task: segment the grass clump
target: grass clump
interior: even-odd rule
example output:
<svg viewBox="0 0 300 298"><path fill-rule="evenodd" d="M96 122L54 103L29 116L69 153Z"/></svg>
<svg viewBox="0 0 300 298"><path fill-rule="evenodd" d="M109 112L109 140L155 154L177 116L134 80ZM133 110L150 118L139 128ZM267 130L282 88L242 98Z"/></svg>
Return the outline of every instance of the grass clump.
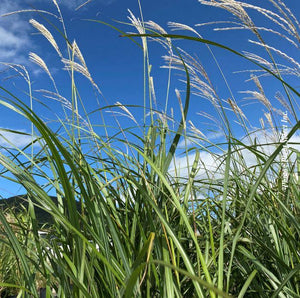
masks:
<svg viewBox="0 0 300 298"><path fill-rule="evenodd" d="M121 33L141 46L144 60L144 85L143 124L137 121L130 107L118 102L114 105L98 106L94 113L99 113L102 123L93 123L80 95L75 73L83 75L90 83L97 99L102 95L90 72L77 43L69 41L59 6L54 2L68 51L63 51L45 25L33 19L29 22L47 39L58 55L71 83L71 96L68 100L59 91L54 78L44 60L35 53L30 53L30 59L45 71L53 85L54 90L38 90L45 96L61 103L64 115L52 126L36 113L32 104L37 96L31 89L30 76L24 67L13 65L14 69L23 75L29 87L30 105L7 89L1 87L1 105L22 116L32 126L32 140L25 149L15 148L0 152L1 176L23 186L27 193L26 225L20 224L17 230L6 216L7 212L1 211L1 245L10 245L9 257L2 256L21 272L17 279L5 278L6 268L1 269L0 287L16 288L20 296L38 296L38 282L43 281L48 297L55 291L59 297L209 297L262 297L300 297L299 278L299 151L297 145L299 125L297 101L300 95L296 88L283 77L288 72L296 72L296 60L264 41L265 32L277 34L292 46L299 46L299 25L297 19L283 2L271 0L275 12L243 2L231 1L199 1L204 5L216 6L233 14L235 18L233 26L253 33L257 44L265 51L267 58L251 53L239 51L205 39L193 28L179 23L170 23L171 29L188 31L188 35L168 33L157 24L138 19L130 12L128 25L138 33ZM260 103L265 110L260 129L255 128L239 104L213 51L215 46L251 63L256 69L248 69L256 90L242 91ZM163 113L158 109L151 70L148 42L150 38L162 44L166 50L165 63L170 75L177 71L184 75L184 91L174 91L179 104L180 119L174 119L168 114L170 102L167 96ZM187 52L177 47L177 39L206 44L232 97L225 101L217 92L203 65ZM212 115L199 111L216 129L221 141L215 142L188 119L190 98L195 95L207 99L211 105ZM276 106L269 100L261 81L263 76L271 76L284 92L276 95L281 107ZM36 216L37 207L48 213L54 224L45 228L46 236L41 237L39 223ZM252 9L280 28L274 29L256 26L247 11ZM124 127L118 117L118 112L132 120L133 126ZM105 110L112 114L116 127L107 124ZM278 56L292 65L287 66L276 62ZM245 136L241 139L236 131L236 123ZM226 24L222 31L235 29ZM57 201L51 198L50 193L55 194Z"/></svg>

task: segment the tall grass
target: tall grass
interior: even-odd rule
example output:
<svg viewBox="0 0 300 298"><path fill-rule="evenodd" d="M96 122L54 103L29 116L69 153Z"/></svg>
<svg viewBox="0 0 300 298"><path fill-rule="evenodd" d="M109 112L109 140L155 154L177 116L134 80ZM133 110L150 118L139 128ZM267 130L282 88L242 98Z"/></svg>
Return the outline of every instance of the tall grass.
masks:
<svg viewBox="0 0 300 298"><path fill-rule="evenodd" d="M1 176L14 181L25 188L29 205L22 221L18 215L9 220L6 211L1 211L1 246L10 247L9 257L0 255L2 259L14 265L9 268L1 261L0 283L1 289L14 289L21 297L38 296L38 286L44 286L49 298L54 290L59 297L227 297L231 296L244 297L300 297L299 196L299 153L297 145L299 91L282 77L287 71L299 73L296 60L264 42L264 32L280 35L291 46L299 46L299 23L290 10L279 0L270 1L276 12L232 0L228 1L199 1L204 5L216 6L229 11L235 16L234 26L251 31L267 54L268 59L249 53L242 53L218 43L203 39L196 29L182 24L170 23L171 29L188 31L188 35L182 34L169 34L157 24L140 20L130 13L128 27L138 33L126 33L117 29L124 37L128 37L142 49L144 60L144 123L138 123L130 107L119 103L98 107L95 113L100 113L102 123L92 123L78 89L75 73L79 73L88 79L97 99L102 95L87 66L84 58L76 42L70 42L59 6L53 1L62 28L56 32L65 38L67 51L62 50L51 33L57 27L47 27L36 20L29 21L49 42L61 59L70 81L72 98L67 99L60 94L54 78L43 59L35 53L30 54L30 59L45 71L53 84L53 90L41 90L42 94L61 103L65 118L59 118L56 126L48 125L35 111L33 106L1 86L1 103L3 107L22 116L33 128L31 149L36 144L35 150L15 148L0 152ZM265 120L261 120L262 128L256 132L235 98L225 73L214 54L214 47L220 48L252 63L254 68L250 78L255 84L257 90L247 90L247 94L259 100L265 110ZM148 45L149 38L156 40L166 48L166 66L169 70L169 80L174 72L181 71L184 75L185 91L176 93L182 119L173 119L168 113L170 102L167 96L163 113L157 108ZM231 100L225 101L219 96L201 63L185 51L175 47L175 39L184 39L192 43L206 44L232 96ZM210 100L214 116L202 113L208 119L214 121L223 137L219 143L208 138L188 118L187 114L192 93ZM282 106L282 112L267 98L260 77L270 75L284 87L285 95L276 95ZM35 207L42 208L52 216L53 224L44 227L48 236L42 237L38 232L40 227L35 214ZM278 31L255 26L246 9L253 9L278 27ZM119 112L131 119L133 126L123 127L118 117ZM105 111L109 111L116 123L115 132L106 122ZM233 123L238 123L245 133L245 139L238 138ZM277 55L286 59L290 66L276 63ZM58 199L57 205L50 197L49 193L55 193ZM52 24L46 14L42 22ZM184 169L179 167L179 159L184 161ZM283 116L288 126L280 125ZM11 278L12 267L16 272L15 278ZM30 91L30 100L37 96ZM184 151L178 147L183 143Z"/></svg>

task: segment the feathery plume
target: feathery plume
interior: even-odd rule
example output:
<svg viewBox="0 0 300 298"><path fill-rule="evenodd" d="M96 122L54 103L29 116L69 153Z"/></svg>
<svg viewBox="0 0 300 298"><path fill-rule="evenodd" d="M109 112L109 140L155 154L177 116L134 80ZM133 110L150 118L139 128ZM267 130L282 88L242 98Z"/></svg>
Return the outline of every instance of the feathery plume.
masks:
<svg viewBox="0 0 300 298"><path fill-rule="evenodd" d="M251 40L249 40L249 42L255 44L269 49L278 54L293 64L300 70L300 65L296 60L285 53L273 47L266 44L260 43L262 42L258 42Z"/></svg>
<svg viewBox="0 0 300 298"><path fill-rule="evenodd" d="M64 58L61 60L65 66L65 69L69 71L75 71L81 74L87 78L97 90L101 95L101 92L99 88L92 78L92 77L87 68L87 67L84 66L78 63L68 59Z"/></svg>
<svg viewBox="0 0 300 298"><path fill-rule="evenodd" d="M125 116L126 116L138 125L138 123L132 114L123 104L118 101L114 104L117 106L126 113L125 114L121 114Z"/></svg>
<svg viewBox="0 0 300 298"><path fill-rule="evenodd" d="M263 118L261 118L259 119L261 126L262 130L265 130L265 124Z"/></svg>
<svg viewBox="0 0 300 298"><path fill-rule="evenodd" d="M85 60L75 40L74 40L72 44L71 49L74 53L74 54L79 60L84 67L87 67Z"/></svg>
<svg viewBox="0 0 300 298"><path fill-rule="evenodd" d="M35 92L39 92L44 94L42 95L47 98L52 99L63 104L63 106L69 109L70 110L72 110L72 106L71 102L64 97L58 93L53 92L48 90L42 89L38 89L40 90L35 90Z"/></svg>
<svg viewBox="0 0 300 298"><path fill-rule="evenodd" d="M28 83L30 82L29 75L29 74L25 66L18 64L10 63L0 62L2 64L13 70L19 75Z"/></svg>
<svg viewBox="0 0 300 298"><path fill-rule="evenodd" d="M55 40L50 32L46 27L35 20L33 19L32 19L28 22L39 31L50 43L56 51L61 58L62 56L61 51L60 51L58 46Z"/></svg>
<svg viewBox="0 0 300 298"><path fill-rule="evenodd" d="M89 3L93 1L94 0L87 0L87 1L79 5L75 10L76 11L77 11Z"/></svg>
<svg viewBox="0 0 300 298"><path fill-rule="evenodd" d="M275 95L275 97L284 108L290 112L290 114L293 114L292 110L290 106L287 102L283 95L278 91L277 91Z"/></svg>
<svg viewBox="0 0 300 298"><path fill-rule="evenodd" d="M183 121L183 129L186 130L186 120L184 115L184 111L182 103L182 101L180 93L178 89L175 89L176 96L178 100L181 112L181 114Z"/></svg>
<svg viewBox="0 0 300 298"><path fill-rule="evenodd" d="M202 38L202 36L193 28L185 24L173 22L168 22L168 26L170 27L172 31L181 30L189 31L193 33L200 38Z"/></svg>
<svg viewBox="0 0 300 298"><path fill-rule="evenodd" d="M29 55L29 59L43 69L51 79L52 80L53 80L52 76L46 64L42 58L36 54L32 52L30 52Z"/></svg>
<svg viewBox="0 0 300 298"><path fill-rule="evenodd" d="M203 132L195 126L191 120L188 121L188 122L190 126L191 131L200 137L200 138L207 139L207 138Z"/></svg>
<svg viewBox="0 0 300 298"><path fill-rule="evenodd" d="M5 17L10 16L16 14L32 12L51 15L52 16L58 19L59 17L53 13L52 13L48 11L36 9L21 9L23 10L18 10L6 13L1 15L1 17Z"/></svg>
<svg viewBox="0 0 300 298"><path fill-rule="evenodd" d="M228 101L229 104L236 116L239 117L246 119L247 119L245 115L237 104L236 102L229 98Z"/></svg>
<svg viewBox="0 0 300 298"><path fill-rule="evenodd" d="M265 118L266 116L267 121L272 129L274 131L275 131L275 127L272 120L271 113L264 113Z"/></svg>
<svg viewBox="0 0 300 298"><path fill-rule="evenodd" d="M130 15L128 18L131 22L134 27L136 28L140 35L141 34L145 34L145 29L142 23L139 19L140 18L136 18L133 13L129 10L128 11ZM141 37L144 51L147 49L146 37Z"/></svg>

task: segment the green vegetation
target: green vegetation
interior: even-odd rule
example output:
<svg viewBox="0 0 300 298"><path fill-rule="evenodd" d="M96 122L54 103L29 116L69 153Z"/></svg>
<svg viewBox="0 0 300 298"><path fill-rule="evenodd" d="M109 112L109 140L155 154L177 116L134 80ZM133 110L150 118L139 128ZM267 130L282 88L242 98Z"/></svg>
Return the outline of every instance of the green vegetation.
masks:
<svg viewBox="0 0 300 298"><path fill-rule="evenodd" d="M58 33L64 36L69 56L63 59L61 49L48 29L36 20L29 21L53 46L67 71L72 95L70 101L59 95L54 79L42 58L32 53L29 57L48 74L56 91L44 91L44 95L62 102L65 118L58 120L59 129L46 123L24 99L16 97L13 92L1 87L0 105L23 116L32 126L32 143L22 150L17 148L0 152L1 176L22 185L27 191L27 206L21 214L6 210L0 212L1 229L0 244L0 290L8 289L25 297L38 297L38 287L45 287L49 298L53 290L61 297L300 297L300 218L299 214L300 180L298 173L300 152L293 146L300 124L298 117L299 92L281 76L291 69L276 63L276 55L286 58L282 53L265 44L263 34L267 29L256 27L246 11L247 5L233 0L229 3L222 1L200 1L204 4L220 6L232 13L241 27L253 33L268 56L268 60L248 53L243 54L204 39L192 28L179 24L170 24L175 29L188 30L188 34L170 35L153 22L144 23L130 14L130 31L136 28L137 34L121 34L140 46L143 51L145 92L144 105L144 123L139 124L130 108L120 103L99 107L95 112L101 116L102 123L93 123L86 111L75 78L75 73L79 72L89 80L97 97L101 94L89 71L77 44L68 40L60 10L56 7L62 26ZM246 92L262 103L267 121L262 121L262 129L256 133L233 96L227 102L221 99L199 61L174 46L178 38L185 39L190 43L203 43L210 47L232 52L242 60L251 61L258 71L251 75L257 89ZM185 76L185 92L176 92L181 112L180 122L167 115L169 100L165 100L165 113L157 109L150 60L147 43L149 37L166 46L168 56L166 60L171 74L178 68ZM190 97L194 91L208 99L217 116L215 120L224 140L219 143L212 141L187 119ZM280 0L272 0L276 13L256 8L270 23L279 24L282 36L290 46L299 45L299 22ZM282 105L283 113L267 98L258 77L268 74L281 85L286 94L277 96ZM52 218L52 225L45 228L46 236L38 234L40 227L36 214L37 206ZM30 103L34 100L29 74L21 67L15 66L28 83ZM132 120L134 127L123 127L116 116L119 111ZM116 130L105 122L105 111L109 111L116 123ZM242 141L236 134L232 123L238 123L246 135ZM287 128L279 123L288 110ZM179 156L186 166L180 169L178 165ZM57 201L50 198L48 190L56 194ZM207 165L207 158L214 161L214 167ZM43 15L43 23L47 24L49 15ZM264 136L267 144L260 141L259 136ZM185 150L179 148L178 143L184 144ZM293 65L297 61L287 60Z"/></svg>

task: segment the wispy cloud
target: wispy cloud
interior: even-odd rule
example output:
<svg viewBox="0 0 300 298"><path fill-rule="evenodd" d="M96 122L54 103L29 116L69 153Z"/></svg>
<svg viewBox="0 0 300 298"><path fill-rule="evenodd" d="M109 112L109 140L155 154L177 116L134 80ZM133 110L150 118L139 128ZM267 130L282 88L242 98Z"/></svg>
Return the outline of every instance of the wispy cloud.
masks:
<svg viewBox="0 0 300 298"><path fill-rule="evenodd" d="M88 2L87 5L91 5L96 3L104 5L109 5L115 1L116 0L93 0L89 2L86 0L72 0L64 1L66 0L57 1L57 3L60 5L62 5L70 9L75 9L81 6L85 3Z"/></svg>
<svg viewBox="0 0 300 298"><path fill-rule="evenodd" d="M1 39L0 48L0 61L3 62L20 63L24 63L26 59L25 56L25 51L26 47L30 44L29 33L30 27L28 23L23 19L22 19L21 15L15 14L8 17L2 17L7 13L21 9L19 1L2 0L0 7L0 41Z"/></svg>
<svg viewBox="0 0 300 298"><path fill-rule="evenodd" d="M59 6L63 6L69 9L73 10L77 8L84 7L95 4L101 4L106 6L111 4L117 0L56 0ZM36 0L36 2L51 2L51 0Z"/></svg>
<svg viewBox="0 0 300 298"><path fill-rule="evenodd" d="M6 130L0 130L0 147L5 147L14 148L12 147L22 148L30 144L34 139L29 133L24 130L19 130L15 132L11 131L9 131L5 129ZM35 141L34 146L40 146Z"/></svg>

